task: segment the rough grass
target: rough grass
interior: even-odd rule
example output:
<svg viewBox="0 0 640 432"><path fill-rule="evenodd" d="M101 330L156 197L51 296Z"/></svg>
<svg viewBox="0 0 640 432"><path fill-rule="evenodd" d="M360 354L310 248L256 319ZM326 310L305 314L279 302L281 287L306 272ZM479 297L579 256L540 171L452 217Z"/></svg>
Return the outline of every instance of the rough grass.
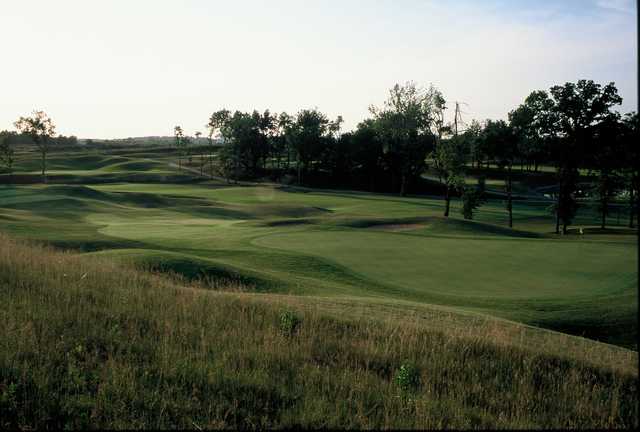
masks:
<svg viewBox="0 0 640 432"><path fill-rule="evenodd" d="M432 318L439 326L427 325L413 318L376 320L357 315L339 320L324 302L304 302L305 309L285 297L205 291L98 257L79 256L19 242L0 234L0 411L1 428L252 428L275 427L409 428L625 428L638 427L637 353L594 342L497 321L462 327L442 313ZM416 368L418 387L403 390L396 380L397 372L407 363ZM292 310L301 320L296 333L283 333L279 325L282 312ZM525 330L540 335L529 343L517 343ZM380 306L378 316L387 314ZM555 349L535 349L539 345Z"/></svg>

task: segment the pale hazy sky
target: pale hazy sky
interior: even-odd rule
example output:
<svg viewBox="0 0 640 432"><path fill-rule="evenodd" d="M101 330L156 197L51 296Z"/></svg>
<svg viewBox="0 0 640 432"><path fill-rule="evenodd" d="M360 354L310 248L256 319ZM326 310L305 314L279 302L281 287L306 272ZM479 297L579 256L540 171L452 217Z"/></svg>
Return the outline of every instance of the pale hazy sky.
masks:
<svg viewBox="0 0 640 432"><path fill-rule="evenodd" d="M12 122L36 108L45 110L56 121L59 133L102 138L172 134L173 126L180 123L187 132L202 131L211 112L222 109L286 111L293 114L302 108L317 108L331 116L343 115L348 130L368 115L369 104L381 105L395 82L415 81L425 86L431 83L442 90L447 100L465 102L463 119L503 118L532 91L584 78L602 83L615 82L624 101L621 111L637 110L636 12L634 0L488 0L430 1L426 0L366 1L260 1L60 0L22 1L0 0L0 129L13 129Z"/></svg>

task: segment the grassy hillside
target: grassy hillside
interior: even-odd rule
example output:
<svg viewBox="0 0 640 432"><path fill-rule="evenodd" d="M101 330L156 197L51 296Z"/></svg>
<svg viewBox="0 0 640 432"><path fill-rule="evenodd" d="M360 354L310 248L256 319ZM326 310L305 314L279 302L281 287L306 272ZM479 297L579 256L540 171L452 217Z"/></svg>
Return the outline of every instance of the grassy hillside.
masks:
<svg viewBox="0 0 640 432"><path fill-rule="evenodd" d="M621 348L473 314L414 303L406 304L380 299L325 298L251 294L243 284L217 285L233 292L211 291L197 285L184 287L176 280L147 273L100 257L61 252L23 243L0 234L0 381L0 427L204 428L237 427L499 428L630 427L638 425L637 353Z"/></svg>

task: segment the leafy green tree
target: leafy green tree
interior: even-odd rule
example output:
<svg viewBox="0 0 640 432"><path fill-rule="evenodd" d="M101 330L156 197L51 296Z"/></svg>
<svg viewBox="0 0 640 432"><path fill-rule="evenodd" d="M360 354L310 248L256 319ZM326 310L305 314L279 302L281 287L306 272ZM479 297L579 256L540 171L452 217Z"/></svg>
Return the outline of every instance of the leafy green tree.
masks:
<svg viewBox="0 0 640 432"><path fill-rule="evenodd" d="M478 184L473 186L465 185L462 188L462 204L461 213L465 219L473 219L474 211L486 202L485 192L486 186L484 177L480 177L478 180Z"/></svg>
<svg viewBox="0 0 640 432"><path fill-rule="evenodd" d="M488 120L483 131L483 141L490 142L491 156L500 169L504 171L505 175L505 191L507 195L506 206L508 214L508 224L511 229L513 226L513 194L512 169L514 162L519 154L518 138L517 129L511 125L502 120L494 121Z"/></svg>
<svg viewBox="0 0 640 432"><path fill-rule="evenodd" d="M289 130L289 136L292 147L296 154L298 183L302 184L313 162L318 159L322 152L327 139L331 132L329 119L322 113L315 109L311 110L303 110L299 112Z"/></svg>
<svg viewBox="0 0 640 432"><path fill-rule="evenodd" d="M185 140L184 133L182 127L178 125L174 127L174 132L175 144L178 154L179 170L183 169L182 168L182 158L184 151Z"/></svg>
<svg viewBox="0 0 640 432"><path fill-rule="evenodd" d="M601 229L606 229L606 218L609 213L609 205L624 187L623 171L620 156L624 154L623 137L623 125L620 121L619 113L613 113L594 128L594 136L592 142L592 146L588 151L588 159L587 164L591 173L596 179L596 184L594 196L597 203L597 209L601 216Z"/></svg>
<svg viewBox="0 0 640 432"><path fill-rule="evenodd" d="M206 159L205 154L201 149L200 152L200 174L202 178L204 175L204 167L206 163ZM195 139L194 142L197 145L201 144L200 143L200 139L202 135L202 132L198 131L197 130L194 134Z"/></svg>
<svg viewBox="0 0 640 432"><path fill-rule="evenodd" d="M436 141L432 129L437 126L439 104L443 103L442 95L436 88L432 86L425 90L416 86L414 82L409 82L402 86L397 84L391 89L382 109L371 107L370 111L374 116L378 136L382 143L384 153L392 174L392 184L396 178L400 177L400 194L405 195L410 182L424 172L426 168L426 156L433 148Z"/></svg>
<svg viewBox="0 0 640 432"><path fill-rule="evenodd" d="M451 197L454 193L464 191L465 183L464 177L467 152L464 139L460 136L454 136L450 138L441 140L435 149L432 155L433 159L437 161L437 166L444 181L445 185L445 207L444 216L449 217Z"/></svg>
<svg viewBox="0 0 640 432"><path fill-rule="evenodd" d="M289 131L291 128L293 121L292 117L285 112L281 112L274 120L274 130L271 139L271 147L276 159L276 164L278 172L277 177L280 178L282 168L283 169L282 165L286 160L286 170L288 170L290 166L292 152L289 144Z"/></svg>
<svg viewBox="0 0 640 432"><path fill-rule="evenodd" d="M9 175L9 182L11 182L11 177L13 173L13 166L15 155L12 140L12 134L6 131L2 131L0 134L0 164L3 168Z"/></svg>
<svg viewBox="0 0 640 432"><path fill-rule="evenodd" d="M537 171L540 163L549 159L549 146L551 139L556 133L556 128L554 124L555 117L551 114L554 107L553 102L546 91L534 91L525 99L524 103L509 113L509 124L513 128L517 141L517 151L520 158L521 168L524 169L524 162L528 165L534 164L534 171Z"/></svg>
<svg viewBox="0 0 640 432"><path fill-rule="evenodd" d="M356 131L351 135L351 145L353 148L353 153L354 165L360 167L364 172L368 180L370 191L375 191L375 186L376 178L383 168L383 164L384 152L382 143L378 136L374 119L368 119L358 124Z"/></svg>
<svg viewBox="0 0 640 432"><path fill-rule="evenodd" d="M482 125L478 121L474 119L466 130L463 135L467 141L467 146L472 166L473 167L475 166L480 167L480 163L483 158L483 142L482 135L483 129Z"/></svg>
<svg viewBox="0 0 640 432"><path fill-rule="evenodd" d="M638 212L640 197L640 177L639 173L640 159L640 134L638 113L633 112L625 115L622 121L622 132L621 136L622 146L622 155L619 159L622 163L622 174L626 187L628 195L629 211L629 227L633 229L635 225L634 219Z"/></svg>
<svg viewBox="0 0 640 432"><path fill-rule="evenodd" d="M229 120L230 116L230 111L223 109L213 113L210 117L207 124L208 132L209 163L210 161L210 174L213 178L214 168L214 157L215 151L214 140L214 136L222 136L222 128L226 125Z"/></svg>
<svg viewBox="0 0 640 432"><path fill-rule="evenodd" d="M50 150L50 146L55 135L55 126L51 118L43 111L33 111L32 116L20 117L14 124L17 130L30 137L41 155L41 170L43 181L46 184L46 157Z"/></svg>
<svg viewBox="0 0 640 432"><path fill-rule="evenodd" d="M562 86L555 86L550 89L550 94L553 101L553 106L548 121L553 124L557 137L554 158L557 163L558 191L556 233L559 233L559 226L562 221L563 233L567 233L567 227L572 221L578 206L575 195L579 174L578 169L587 156L586 152L594 135L594 130L600 123L611 115L611 108L621 103L622 99L618 94L614 83L610 83L604 86L595 83L591 80L580 80L576 83L567 83Z"/></svg>

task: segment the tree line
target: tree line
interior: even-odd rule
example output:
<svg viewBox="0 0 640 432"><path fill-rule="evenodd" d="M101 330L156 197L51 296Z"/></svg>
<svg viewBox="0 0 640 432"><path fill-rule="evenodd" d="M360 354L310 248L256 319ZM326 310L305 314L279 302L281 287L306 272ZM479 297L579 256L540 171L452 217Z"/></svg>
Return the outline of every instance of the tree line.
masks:
<svg viewBox="0 0 640 432"><path fill-rule="evenodd" d="M471 219L475 210L485 201L485 183L482 176L476 185L466 184L465 173L471 168L496 167L505 179L504 192L509 227L513 227L513 170L519 165L521 170L536 172L542 166L555 167L556 186L552 192L556 203L551 207L556 217L556 233L566 233L576 214L579 202L581 172L593 179L590 194L596 200L602 228L606 226L610 203L625 192L630 212L629 226L633 227L638 205L638 115L634 112L623 116L613 108L623 102L613 82L602 86L590 80L554 86L547 91L534 91L517 107L509 112L507 120L472 121L463 131L459 119L457 102L453 121L445 122L446 99L434 85L423 89L412 82L393 86L382 107L369 107L370 117L359 123L354 131L341 132L342 117L332 119L316 109L305 109L292 116L286 113L273 114L269 111L248 113L223 109L212 114L207 125L209 141L216 135L225 143L214 158L213 146L207 157L203 156L201 167L206 163L220 175L230 180L269 178L309 186L350 187L378 192L396 192L403 196L425 181L422 176L429 167L434 169L440 181L430 189L444 198L444 216L449 216L451 197L461 197L463 217ZM183 157L188 140L178 125L176 132L176 146L180 146Z"/></svg>

